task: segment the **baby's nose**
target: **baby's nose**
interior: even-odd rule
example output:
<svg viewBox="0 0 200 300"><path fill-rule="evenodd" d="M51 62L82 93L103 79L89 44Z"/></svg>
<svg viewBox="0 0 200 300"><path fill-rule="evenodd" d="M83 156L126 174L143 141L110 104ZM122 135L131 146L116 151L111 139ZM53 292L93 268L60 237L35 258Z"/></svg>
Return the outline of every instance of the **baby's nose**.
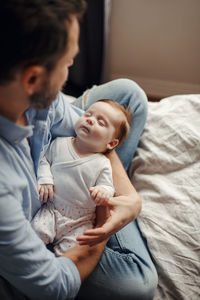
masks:
<svg viewBox="0 0 200 300"><path fill-rule="evenodd" d="M87 120L86 120L89 125L93 125L94 121L93 123L93 120L88 118Z"/></svg>

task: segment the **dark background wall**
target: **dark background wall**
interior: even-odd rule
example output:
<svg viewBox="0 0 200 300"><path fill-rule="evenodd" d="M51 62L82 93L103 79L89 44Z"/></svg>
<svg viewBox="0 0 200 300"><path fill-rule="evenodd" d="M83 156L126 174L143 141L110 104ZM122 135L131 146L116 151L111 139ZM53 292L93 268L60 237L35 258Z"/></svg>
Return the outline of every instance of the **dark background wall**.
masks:
<svg viewBox="0 0 200 300"><path fill-rule="evenodd" d="M64 93L77 97L82 94L85 90L95 84L99 84L101 82L102 70L104 39L104 0L87 0L87 10L80 23L80 37L79 42L80 52L75 59L74 64L70 69L69 73L69 77L67 83L64 88Z"/></svg>

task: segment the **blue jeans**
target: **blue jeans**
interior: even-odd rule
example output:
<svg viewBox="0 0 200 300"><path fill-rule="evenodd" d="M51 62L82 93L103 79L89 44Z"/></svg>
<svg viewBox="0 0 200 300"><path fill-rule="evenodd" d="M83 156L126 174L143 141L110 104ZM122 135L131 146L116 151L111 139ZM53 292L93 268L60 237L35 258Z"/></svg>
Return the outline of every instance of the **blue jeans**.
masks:
<svg viewBox="0 0 200 300"><path fill-rule="evenodd" d="M106 246L100 261L92 273L82 285L76 300L81 300L85 299L106 300L111 299L116 300L153 299L154 294L157 283L157 273L145 241L140 231L136 220L130 223L117 233L111 237ZM99 99L112 99L130 108L133 114L130 133L127 140L117 149L118 154L126 170L127 170L135 153L138 143L146 121L147 111L147 99L143 90L133 81L126 79L117 79L102 85L96 86L74 101L73 104L82 108L86 109L93 103Z"/></svg>

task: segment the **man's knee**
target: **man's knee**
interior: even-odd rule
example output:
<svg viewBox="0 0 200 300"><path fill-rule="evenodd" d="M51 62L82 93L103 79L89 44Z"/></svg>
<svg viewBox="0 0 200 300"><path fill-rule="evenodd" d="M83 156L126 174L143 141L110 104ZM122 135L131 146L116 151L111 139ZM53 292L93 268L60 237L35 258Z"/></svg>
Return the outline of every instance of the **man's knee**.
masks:
<svg viewBox="0 0 200 300"><path fill-rule="evenodd" d="M148 105L147 97L143 89L135 82L133 80L127 79L121 78L123 79L117 79L110 82L110 83L113 87L115 86L118 91L120 98L121 101L119 102L123 102L120 104L126 104L127 100L130 107L133 106L135 111L136 104L141 113L147 113L147 103Z"/></svg>
<svg viewBox="0 0 200 300"><path fill-rule="evenodd" d="M110 296L105 299L125 300L123 299L130 300L152 300L154 296L158 281L156 272L151 272L147 275L146 273L145 277L139 278L137 278L133 276L132 279L128 278L125 279L120 281L119 283L112 287L112 284L108 285L111 287L110 292Z"/></svg>
<svg viewBox="0 0 200 300"><path fill-rule="evenodd" d="M92 281L94 282L89 281L85 284L83 284L78 297L75 299L80 300L93 300L91 299L100 300L114 300L112 299L119 300L152 300L154 296L158 281L157 274L155 270L148 270L148 272L141 274L139 278L133 274L129 276L122 276L114 274L108 277L105 273L105 278L102 280L104 284L98 280Z"/></svg>
<svg viewBox="0 0 200 300"><path fill-rule="evenodd" d="M146 275L145 279L133 281L133 284L128 287L130 288L125 287L124 293L123 292L122 292L120 300L122 299L139 300L152 300L154 296L158 281L157 273L155 272L153 272ZM123 298L123 293L126 297Z"/></svg>

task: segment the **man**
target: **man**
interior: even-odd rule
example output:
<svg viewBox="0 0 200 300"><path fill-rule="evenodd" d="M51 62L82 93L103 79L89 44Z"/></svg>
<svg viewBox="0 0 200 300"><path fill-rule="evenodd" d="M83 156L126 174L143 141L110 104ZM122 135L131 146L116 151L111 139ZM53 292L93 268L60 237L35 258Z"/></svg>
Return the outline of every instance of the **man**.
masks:
<svg viewBox="0 0 200 300"><path fill-rule="evenodd" d="M69 136L74 134L73 126L82 111L66 102L62 93L58 93L68 76L68 68L73 64L73 60L78 51L78 42L79 32L78 17L84 12L85 4L83 0L5 0L1 2L0 17L1 38L0 57L0 158L1 163L0 174L0 293L1 299L65 299L71 299L75 297L83 281L94 271L81 287L80 292L80 299L151 299L156 285L156 273L145 245L138 230L136 222L132 222L108 241L109 237L131 221L136 218L141 208L141 201L131 184L115 152L109 154L113 169L114 182L117 196L110 199L108 208L102 208L97 211L96 228L79 238L80 243L61 257L57 258L48 250L32 229L30 221L40 207L40 203L37 188L37 175L38 162L45 152L52 139L58 136ZM135 115L132 134L135 134L134 147L136 146L143 128L145 119L145 97L140 88L131 82L124 80L98 87L88 92L86 106L94 99L105 98L104 93L109 97L129 103ZM123 154L126 159L128 151L133 152L133 146ZM127 145L131 145L131 136ZM101 257L101 263L97 264Z"/></svg>

